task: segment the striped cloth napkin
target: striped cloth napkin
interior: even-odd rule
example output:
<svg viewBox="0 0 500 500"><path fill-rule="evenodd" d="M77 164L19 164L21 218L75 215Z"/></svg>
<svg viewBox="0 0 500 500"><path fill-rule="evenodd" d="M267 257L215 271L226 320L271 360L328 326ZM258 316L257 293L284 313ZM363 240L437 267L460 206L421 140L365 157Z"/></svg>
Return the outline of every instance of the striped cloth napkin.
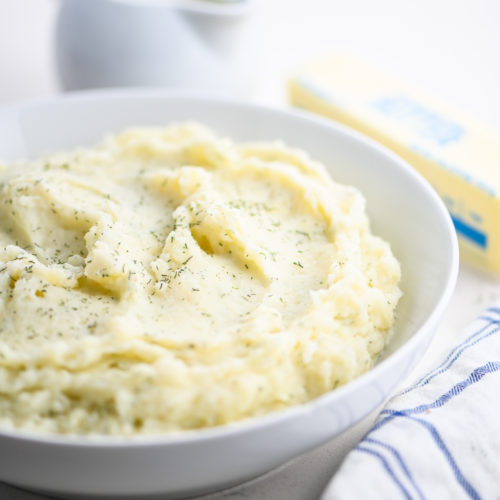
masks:
<svg viewBox="0 0 500 500"><path fill-rule="evenodd" d="M458 337L456 345L442 356L442 361L432 370L392 397L388 402L373 427L354 450L350 452L323 494L321 500L370 499L416 499L421 500L500 499L500 308L489 308Z"/></svg>

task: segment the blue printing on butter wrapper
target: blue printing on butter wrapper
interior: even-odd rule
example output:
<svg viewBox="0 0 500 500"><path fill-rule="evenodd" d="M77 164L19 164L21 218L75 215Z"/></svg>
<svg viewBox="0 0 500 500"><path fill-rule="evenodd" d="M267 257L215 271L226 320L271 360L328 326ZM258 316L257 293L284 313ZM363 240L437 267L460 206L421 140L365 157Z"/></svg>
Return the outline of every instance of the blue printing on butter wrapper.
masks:
<svg viewBox="0 0 500 500"><path fill-rule="evenodd" d="M426 136L432 132L437 143L442 146L460 140L466 133L465 129L460 125L440 117L435 113L431 111L409 98L398 96L395 97L385 96L372 101L372 107L386 115L396 118L401 118L412 111L422 120L427 121L427 125L423 129L422 133ZM496 196L496 192L492 187L481 180L472 176L461 168L447 163L431 154L419 145L411 144L409 149L431 160L450 171L458 175L468 182L472 183L492 196ZM342 106L332 94L321 87L303 77L296 77L297 83L317 97L335 106Z"/></svg>
<svg viewBox="0 0 500 500"><path fill-rule="evenodd" d="M371 102L370 105L386 116L403 121L412 126L417 135L427 140L431 140L439 146L443 146L460 140L465 134L465 130L461 125L449 120L407 96L401 95L394 96L385 96L377 99Z"/></svg>
<svg viewBox="0 0 500 500"><path fill-rule="evenodd" d="M460 234L483 249L486 249L488 245L488 239L487 235L483 232L478 230L469 224L459 217L452 214L451 213L451 217L456 230Z"/></svg>
<svg viewBox="0 0 500 500"><path fill-rule="evenodd" d="M390 96L380 98L372 102L372 106L386 116L409 123L418 135L424 139L431 140L441 147L458 141L465 135L465 129L458 124L450 121L406 96ZM456 232L481 248L486 249L488 245L488 238L486 234L458 216L451 214ZM430 154L421 147L414 145L410 149L434 161L446 169L459 175L467 181L473 183L490 194L494 194L493 189L485 183L473 178L469 174L454 166L448 164Z"/></svg>
<svg viewBox="0 0 500 500"><path fill-rule="evenodd" d="M440 195L448 210L449 211L457 233L466 238L471 242L479 246L482 250L486 250L488 245L488 237L486 233L479 228L476 227L472 224L477 224L481 225L484 221L480 214L471 211L465 212L462 203L458 201L446 194L440 193ZM463 218L464 213L467 213L467 218L472 222L468 222Z"/></svg>

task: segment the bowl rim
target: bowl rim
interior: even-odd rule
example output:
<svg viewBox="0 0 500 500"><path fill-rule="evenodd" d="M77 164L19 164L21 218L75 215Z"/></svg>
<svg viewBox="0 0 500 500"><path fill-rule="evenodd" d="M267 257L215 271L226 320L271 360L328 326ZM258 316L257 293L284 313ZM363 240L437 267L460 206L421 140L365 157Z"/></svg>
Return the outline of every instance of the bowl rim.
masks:
<svg viewBox="0 0 500 500"><path fill-rule="evenodd" d="M227 105L290 118L330 129L335 133L360 143L396 164L415 182L433 204L443 224L451 251L448 266L447 278L439 299L423 323L406 342L357 378L336 389L329 391L310 401L265 414L213 427L175 432L125 436L117 435L89 435L40 433L36 431L12 429L0 429L0 439L11 439L35 444L65 447L100 448L134 448L176 446L196 442L207 442L257 431L314 412L315 408L342 399L347 392L355 392L358 387L369 383L399 359L405 356L427 337L431 340L434 335L432 325L438 322L449 302L454 291L459 269L459 258L458 241L451 217L444 203L429 182L401 157L373 139L353 129L338 122L301 109L274 106L214 95L152 87L112 88L76 91L44 98L25 100L0 106L0 117L14 113L14 117L26 110L40 106L56 105L60 102L126 99L190 101L219 105Z"/></svg>

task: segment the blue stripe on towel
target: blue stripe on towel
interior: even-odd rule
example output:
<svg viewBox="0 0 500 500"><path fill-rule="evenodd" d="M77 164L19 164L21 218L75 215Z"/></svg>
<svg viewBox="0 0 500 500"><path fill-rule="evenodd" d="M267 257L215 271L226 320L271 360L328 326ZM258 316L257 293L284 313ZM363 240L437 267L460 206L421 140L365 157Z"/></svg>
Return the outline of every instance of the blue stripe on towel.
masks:
<svg viewBox="0 0 500 500"><path fill-rule="evenodd" d="M355 450L369 454L378 458L383 467L389 476L392 480L398 487L401 491L406 499L412 500L412 498L407 490L397 477L387 461L381 454L373 450L360 446L356 446Z"/></svg>
<svg viewBox="0 0 500 500"><path fill-rule="evenodd" d="M417 422L426 428L430 433L434 441L443 454L451 468L455 477L460 485L472 500L481 500L480 496L474 488L468 481L460 470L452 455L445 444L434 425L423 419L406 415L403 416Z"/></svg>
<svg viewBox="0 0 500 500"><path fill-rule="evenodd" d="M382 411L381 414L388 415L376 423L368 435L370 435L375 431L397 417L402 417L410 419L425 427L430 433L434 441L444 456L451 468L455 477L460 485L472 500L480 500L480 496L468 481L460 470L450 451L449 451L434 425L421 418L418 418L412 415L426 412L430 409L440 408L456 396L460 394L468 387L478 382L487 374L500 371L500 362L495 361L491 361L473 370L467 378L454 385L450 390L443 394L433 402L428 404L423 404L416 407L403 410L395 410L387 409ZM374 438L365 438L365 442Z"/></svg>
<svg viewBox="0 0 500 500"><path fill-rule="evenodd" d="M454 348L450 352L443 362L438 366L419 379L416 383L393 396L391 399L409 392L419 387L426 385L435 377L443 373L469 348L486 338L500 331L499 321L488 318L481 318L489 321L488 323L470 336L465 340ZM496 326L482 337L481 336L490 326Z"/></svg>
<svg viewBox="0 0 500 500"><path fill-rule="evenodd" d="M402 457L398 450L386 443L372 438L364 438L363 443L367 442L378 445L388 450L393 455L403 471L405 475L408 479L417 492L420 499L425 500L425 497L417 483L415 481L411 472Z"/></svg>
<svg viewBox="0 0 500 500"><path fill-rule="evenodd" d="M490 307L492 308L488 308L487 311L497 313L499 316L500 314L500 308L494 307Z"/></svg>
<svg viewBox="0 0 500 500"><path fill-rule="evenodd" d="M470 387L481 381L489 373L500 373L500 360L493 360L472 369L467 377L459 381L433 401L402 410L386 409L381 412L381 419L373 427L355 450L370 454L377 458L393 482L401 491L405 498L419 499L425 500L424 495L418 484L419 476L416 470L411 470L407 463L408 457L405 452L411 453L411 449L398 449L380 439L375 439L377 430L394 419L403 417L408 422L413 422L424 429L424 447L427 432L432 444L437 449L450 469L457 484L471 500L481 500L480 495L465 476L440 434L440 428L432 423L433 410L440 408ZM404 394L427 384L436 377L445 372L469 349L500 331L500 307L491 307L479 319L476 329L463 341L451 349L445 360L438 366L419 379L416 383L399 394ZM398 427L393 426L386 429L390 434L395 432L394 439L397 439ZM403 427L401 431L407 433L412 430L411 423L409 427ZM467 393L469 398L475 394L472 388L472 394ZM497 377L490 381L495 382ZM449 380L443 377L443 381Z"/></svg>
<svg viewBox="0 0 500 500"><path fill-rule="evenodd" d="M453 386L450 390L443 394L433 402L428 404L423 404L413 408L401 410L396 410L386 409L381 411L381 414L398 416L402 414L406 415L417 414L425 412L428 410L438 408L442 406L451 399L459 394L469 386L478 382L487 374L495 372L500 370L500 362L489 362L475 369L474 369L468 377ZM374 428L379 426L377 424Z"/></svg>
<svg viewBox="0 0 500 500"><path fill-rule="evenodd" d="M459 484L469 496L474 500L481 500L481 498L472 485L470 484L461 471L451 453L445 444L434 425L421 418L415 417L402 412L395 412L395 413L383 420L389 421L396 417L403 417L418 423L426 428L429 432L433 440L445 458ZM376 426L368 433L370 434L380 426ZM363 443L368 439L366 438L361 442ZM356 449L360 449L359 445ZM394 474L391 469L392 476Z"/></svg>

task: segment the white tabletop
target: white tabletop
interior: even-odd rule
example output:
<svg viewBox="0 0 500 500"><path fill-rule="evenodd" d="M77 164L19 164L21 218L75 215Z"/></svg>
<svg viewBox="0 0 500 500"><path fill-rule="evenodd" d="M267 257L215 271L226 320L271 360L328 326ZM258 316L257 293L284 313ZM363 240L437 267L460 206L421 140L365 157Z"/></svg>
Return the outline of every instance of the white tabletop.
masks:
<svg viewBox="0 0 500 500"><path fill-rule="evenodd" d="M286 104L285 83L286 75L301 62L333 49L345 50L365 57L473 116L500 130L500 59L497 54L500 43L500 2L493 0L424 0L415 3L408 0L351 0L347 2L323 0L261 0L259 6L261 49L259 59L259 68L251 99L278 106ZM0 105L22 99L52 95L60 91L53 58L53 29L59 2L55 0L0 0ZM204 500L231 499L303 500L317 498L345 455L369 427L376 415L372 415L333 441L300 457L263 477L224 493L210 495ZM500 279L471 269L462 263L455 293L431 347L418 368L431 365L436 354L452 339L454 334L483 309L500 299ZM0 484L0 498L16 500L41 499L39 495L28 493Z"/></svg>

